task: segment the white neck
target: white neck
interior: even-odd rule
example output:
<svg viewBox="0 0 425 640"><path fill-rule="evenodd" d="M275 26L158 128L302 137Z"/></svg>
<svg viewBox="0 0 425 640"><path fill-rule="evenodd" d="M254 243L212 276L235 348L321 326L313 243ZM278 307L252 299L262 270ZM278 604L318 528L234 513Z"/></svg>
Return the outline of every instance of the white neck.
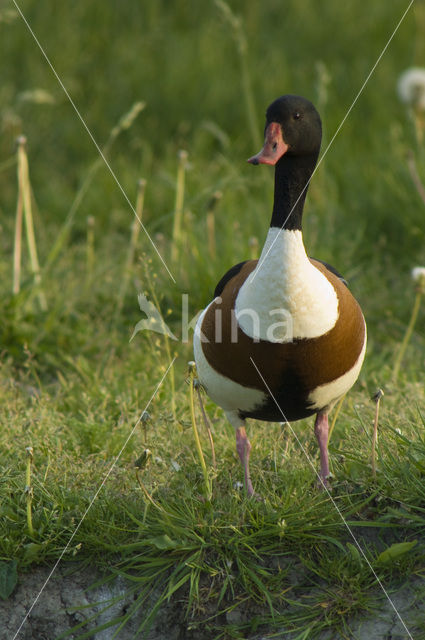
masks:
<svg viewBox="0 0 425 640"><path fill-rule="evenodd" d="M235 309L238 322L244 332L254 338L259 338L273 342L287 342L297 338L311 338L320 336L330 330L335 324L338 317L338 300L334 288L326 278L309 260L304 247L301 230L284 230L272 226L269 231L257 266L247 279L241 288L236 299Z"/></svg>

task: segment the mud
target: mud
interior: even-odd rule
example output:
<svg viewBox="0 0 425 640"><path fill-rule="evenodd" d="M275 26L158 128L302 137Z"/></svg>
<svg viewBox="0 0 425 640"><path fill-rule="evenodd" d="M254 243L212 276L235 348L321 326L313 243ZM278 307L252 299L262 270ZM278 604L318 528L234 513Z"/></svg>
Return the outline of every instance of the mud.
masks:
<svg viewBox="0 0 425 640"><path fill-rule="evenodd" d="M92 586L100 576L86 568L59 566L47 583L41 594L39 594L50 573L50 568L40 567L21 575L17 587L8 600L0 602L0 640L54 640L83 621L89 621L84 629L70 633L67 637L73 640L81 637L84 631L106 623L130 607L134 599L126 595L126 584L118 578L106 585ZM399 585L388 594L395 609L380 589L376 591L376 599L379 604L373 613L350 621L348 634L342 636L335 632L325 632L315 637L319 640L337 640L341 639L360 640L408 640L421 637L425 634L425 584L423 579L415 578L408 583ZM213 636L204 625L196 628L184 618L184 611L178 597L159 612L154 625L145 640L207 640ZM144 637L136 631L146 615L146 611L138 611L128 624L115 635L118 626L111 626L95 633L94 640L110 640L114 637L123 640ZM254 613L257 618L261 614L261 610L239 609L220 619L223 626L248 622ZM262 629L261 633L247 634L244 640L265 640L268 636L267 629ZM292 640L297 636L282 629L281 635L275 631L273 637ZM110 599L120 596L119 600L104 611L105 605Z"/></svg>

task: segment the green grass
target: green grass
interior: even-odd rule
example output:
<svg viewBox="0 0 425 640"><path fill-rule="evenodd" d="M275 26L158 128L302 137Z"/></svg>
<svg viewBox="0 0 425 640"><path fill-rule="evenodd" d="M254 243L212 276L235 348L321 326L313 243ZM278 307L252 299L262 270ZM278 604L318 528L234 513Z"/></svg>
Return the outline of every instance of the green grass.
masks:
<svg viewBox="0 0 425 640"><path fill-rule="evenodd" d="M299 443L317 468L318 458L311 420L292 425L301 443L286 426L251 423L253 485L265 502L248 501L234 484L242 479L232 431L220 409L205 399L213 430L218 469L213 470L209 442L197 407L196 412L212 495L210 501L191 426L187 362L193 358L190 343L168 340L156 333L140 332L128 341L141 315L136 294L145 293L161 310L172 331L181 338L181 294L187 292L190 318L210 300L215 284L227 268L250 255L250 237L264 242L271 208L272 172L247 166L244 160L255 151L253 121L260 137L265 106L284 91L305 95L318 104L324 121L324 150L408 3L404 2L362 4L305 1L253 3L231 2L233 19L219 3L177 2L174 7L153 0L141 3L68 3L51 10L50 4L22 2L22 9L134 205L140 177L146 179L143 221L177 281L173 282L141 231L129 280L127 267L133 214L23 24L6 3L0 6L0 37L5 70L0 88L1 288L2 298L0 395L1 417L0 559L17 561L22 580L33 565L58 560L107 473L114 467L61 559L91 563L111 575L126 574L136 595L135 605L153 613L171 600L182 603L187 629L204 630L204 637L241 638L284 629L294 637L311 638L326 630L338 637L349 637L353 617L378 608L378 589L375 576L354 543L340 515L347 521L372 567L389 592L408 580L419 580L424 597L425 453L425 372L424 304L421 308L396 381L391 377L416 296L409 270L425 263L424 208L409 174L405 153L413 148L420 176L425 180L425 150L416 147L413 125L395 93L396 78L408 65L425 65L422 41L423 4L416 2L314 177L307 200L304 228L308 252L335 265L347 278L365 313L369 332L368 354L358 383L343 404L330 442L334 503L316 489L314 473ZM23 133L27 137L35 232L47 310L41 311L25 244L21 292L12 296L14 222L17 197L15 138ZM178 252L172 242L179 150L188 151ZM384 388L380 414L376 480L372 476L370 459L375 390ZM215 207L216 256L206 253L207 213L214 192L223 192ZM34 534L28 531L27 446L33 447L31 515ZM394 543L419 541L396 558L383 563L378 556ZM137 422L175 354L176 362L149 406L150 420ZM127 128L114 129L139 101L147 104ZM147 447L152 451L151 463L136 474L135 462ZM423 636L423 618L408 629L416 639ZM37 102L36 88L47 92L52 102Z"/></svg>

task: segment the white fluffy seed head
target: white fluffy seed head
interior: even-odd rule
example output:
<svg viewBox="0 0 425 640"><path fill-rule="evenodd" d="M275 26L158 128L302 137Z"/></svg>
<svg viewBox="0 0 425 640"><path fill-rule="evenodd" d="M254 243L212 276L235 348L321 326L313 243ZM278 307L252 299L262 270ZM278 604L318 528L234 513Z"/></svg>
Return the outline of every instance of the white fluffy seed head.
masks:
<svg viewBox="0 0 425 640"><path fill-rule="evenodd" d="M397 83L397 92L400 99L403 103L419 111L425 111L425 68L412 67L403 72L400 76Z"/></svg>
<svg viewBox="0 0 425 640"><path fill-rule="evenodd" d="M417 285L419 288L425 292L425 267L419 267L419 266L412 269L411 274L413 280Z"/></svg>

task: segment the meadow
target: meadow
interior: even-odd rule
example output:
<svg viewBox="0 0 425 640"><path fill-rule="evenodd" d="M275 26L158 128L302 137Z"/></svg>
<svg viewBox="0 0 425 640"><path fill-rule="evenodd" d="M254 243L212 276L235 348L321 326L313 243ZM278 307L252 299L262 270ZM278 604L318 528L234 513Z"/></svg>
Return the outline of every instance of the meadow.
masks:
<svg viewBox="0 0 425 640"><path fill-rule="evenodd" d="M0 595L5 598L33 566L80 561L110 576L129 576L135 607L123 613L122 624L138 609L146 608L143 631L147 633L156 613L169 601L178 603L183 638L317 638L354 638L353 619L378 610L386 598L378 582L390 593L414 582L417 598L399 638L424 638L425 564L425 309L411 276L412 268L425 265L425 204L419 189L425 182L425 146L411 113L396 95L397 78L406 68L425 65L425 2L414 2L338 133L333 137L408 5L407 1L357 3L266 0L260 3L185 0L124 2L17 3L64 86L59 82L12 1L0 2L0 285L2 298L0 392ZM309 254L333 264L345 276L364 311L368 326L368 352L359 380L341 405L329 443L333 478L331 497L316 488L317 449L311 419L285 426L251 422L253 482L263 501L248 500L238 485L243 479L231 429L220 410L203 395L215 446L216 468L197 397L191 411L191 332L186 336L184 316L191 318L210 301L216 283L231 265L259 253L267 231L272 203L273 171L248 165L245 160L261 147L265 106L282 93L296 93L311 99L323 116L322 154L332 141L309 187L304 218L304 239ZM133 331L145 316L137 303L141 293L156 307L177 339L149 330ZM14 269L16 218L23 209L21 274ZM372 468L372 434L377 390L382 388L375 464ZM36 245L26 242L30 206ZM202 456L194 443L193 417L199 431ZM416 299L417 318L405 341ZM134 222L134 210L146 229Z"/></svg>

